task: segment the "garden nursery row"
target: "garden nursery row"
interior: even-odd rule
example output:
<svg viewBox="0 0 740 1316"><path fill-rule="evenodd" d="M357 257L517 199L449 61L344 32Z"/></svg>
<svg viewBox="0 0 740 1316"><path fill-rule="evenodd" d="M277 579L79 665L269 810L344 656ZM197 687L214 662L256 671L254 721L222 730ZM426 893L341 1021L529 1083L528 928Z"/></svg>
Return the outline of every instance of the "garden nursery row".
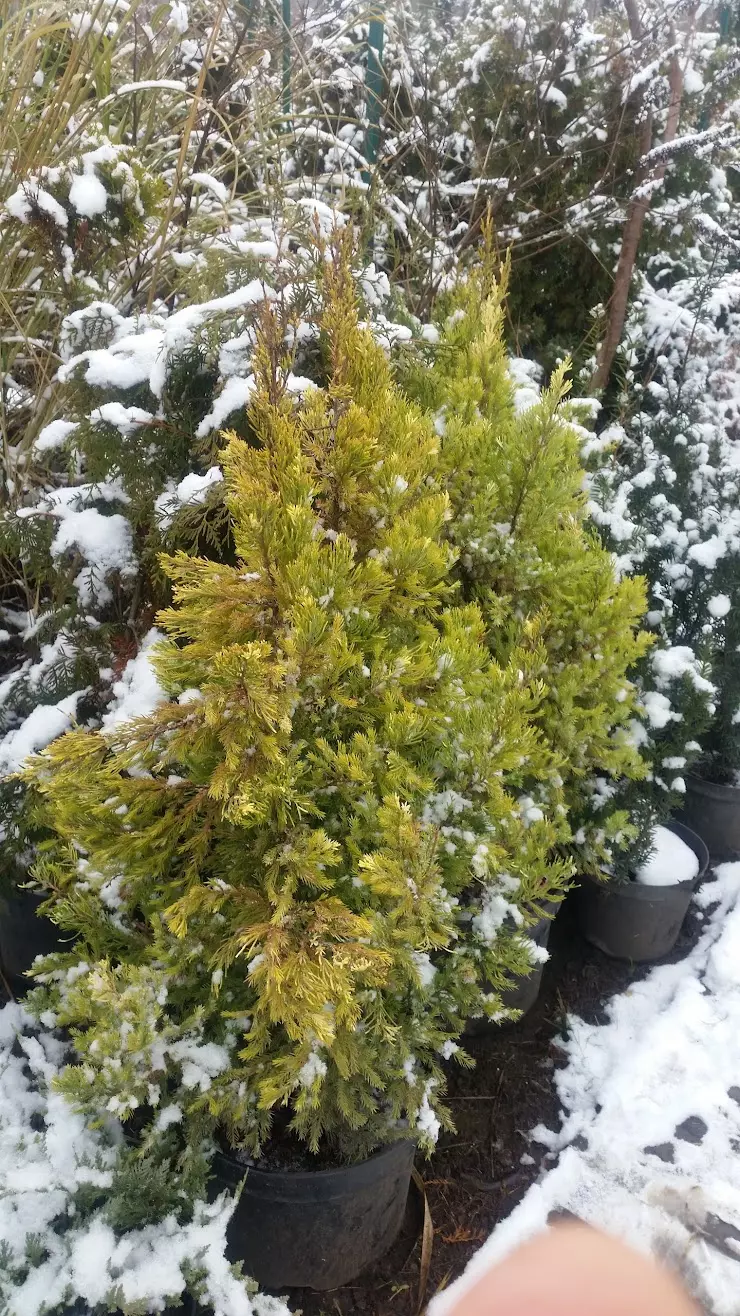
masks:
<svg viewBox="0 0 740 1316"><path fill-rule="evenodd" d="M382 13L353 0L62 0L0 0L0 971L0 1310L11 1316L93 1316L184 1311L226 1316L411 1313L447 1285L543 1166L527 1151L531 1126L557 1116L552 1039L628 984L656 959L693 970L734 909L732 867L709 868L740 856L740 11L693 0L389 0Z"/></svg>

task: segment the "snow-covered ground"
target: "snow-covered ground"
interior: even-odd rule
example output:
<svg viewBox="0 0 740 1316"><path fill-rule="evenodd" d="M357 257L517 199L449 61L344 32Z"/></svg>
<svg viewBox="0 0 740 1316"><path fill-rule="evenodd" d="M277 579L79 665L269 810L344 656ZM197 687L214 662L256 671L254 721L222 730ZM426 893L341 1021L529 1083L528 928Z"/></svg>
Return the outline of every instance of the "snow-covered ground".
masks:
<svg viewBox="0 0 740 1316"><path fill-rule="evenodd" d="M476 1254L462 1277L431 1303L430 1316L444 1316L464 1289L518 1244L545 1228L552 1213L569 1212L674 1265L709 1316L740 1315L740 863L724 864L695 897L706 915L706 927L692 952L680 963L658 967L608 1004L609 1023L593 1026L571 1017L566 1046L567 1062L555 1079L563 1107L559 1132L537 1127L532 1138L559 1154L556 1166L546 1172Z"/></svg>

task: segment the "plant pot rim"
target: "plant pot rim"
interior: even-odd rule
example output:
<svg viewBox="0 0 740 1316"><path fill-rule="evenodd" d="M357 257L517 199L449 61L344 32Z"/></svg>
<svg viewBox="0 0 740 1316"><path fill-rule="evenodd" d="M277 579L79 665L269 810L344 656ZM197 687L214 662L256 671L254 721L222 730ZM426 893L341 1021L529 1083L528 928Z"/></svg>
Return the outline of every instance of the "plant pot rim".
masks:
<svg viewBox="0 0 740 1316"><path fill-rule="evenodd" d="M212 1165L214 1170L218 1171L219 1166L233 1174L237 1172L239 1177L249 1176L253 1183L257 1180L280 1180L294 1182L298 1185L319 1180L326 1184L332 1177L343 1179L349 1174L362 1171L368 1166L374 1165L386 1157L390 1159L394 1154L398 1154L400 1148L408 1149L412 1147L416 1150L416 1140L412 1138L399 1138L387 1144L363 1159L337 1167L313 1170L272 1169L242 1164L232 1153L218 1149L213 1158Z"/></svg>
<svg viewBox="0 0 740 1316"><path fill-rule="evenodd" d="M740 786L727 783L719 783L711 781L694 772L689 772L687 776L687 781L695 792L707 795L713 795L717 798L724 799L730 802L736 803L740 797Z"/></svg>
<svg viewBox="0 0 740 1316"><path fill-rule="evenodd" d="M659 900L664 898L661 893L679 890L693 889L698 883L703 875L701 871L694 879L674 883L653 885L640 883L632 879L622 882L607 878L602 879L590 873L579 874L579 882L588 884L605 893L641 900Z"/></svg>

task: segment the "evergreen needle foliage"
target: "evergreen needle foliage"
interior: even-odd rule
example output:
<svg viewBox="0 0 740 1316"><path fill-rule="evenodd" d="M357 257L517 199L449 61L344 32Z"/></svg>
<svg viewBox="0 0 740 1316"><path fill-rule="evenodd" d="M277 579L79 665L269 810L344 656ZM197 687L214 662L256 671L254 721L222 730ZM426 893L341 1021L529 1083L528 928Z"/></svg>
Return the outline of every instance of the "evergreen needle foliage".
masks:
<svg viewBox="0 0 740 1316"><path fill-rule="evenodd" d="M531 715L545 693L534 676L522 683L520 651L509 644L501 664L489 661L478 603L461 601L449 574L456 554L445 531L451 505L438 483L439 441L431 420L394 385L383 351L358 327L347 242L326 258L322 333L329 382L297 402L289 393L280 318L266 306L259 325L250 443L231 435L222 458L238 564L231 566L178 554L165 560L175 602L158 620L169 638L153 660L170 699L148 716L107 733L74 731L52 745L29 772L59 839L38 869L57 921L80 936L80 946L43 966L55 1014L72 1032L82 1063L67 1070L60 1085L79 1107L118 1113L200 1128L203 1112L226 1126L229 1138L257 1153L270 1128L270 1111L287 1105L293 1130L315 1150L326 1135L354 1157L387 1138L410 1135L430 1147L447 1112L432 1107L444 1083L440 1065L472 1010L496 1012L507 973L530 968L530 945L517 929L531 917L532 902L564 886L570 865L549 860L562 824L521 811L516 794L544 751Z"/></svg>
<svg viewBox="0 0 740 1316"><path fill-rule="evenodd" d="M408 372L407 385L434 410L442 437L441 462L453 509L447 532L457 554L456 572L465 600L478 603L485 620L487 642L497 663L506 666L516 658L525 684L538 696L533 718L548 752L548 772L534 771L529 785L537 807L552 807L562 786L570 824L560 834L566 841L576 835L581 851L579 862L592 868L611 857L611 844L625 839L626 812L610 803L620 780L644 776L645 768L629 730L638 696L628 674L648 648L651 638L637 627L645 609L645 590L641 579L617 580L612 557L588 528L582 452L584 430L577 420L578 405L568 403L567 364L560 366L537 402L530 393L518 399L508 367L504 336L504 313L508 268L496 285L489 256L461 288L428 365L416 362Z"/></svg>

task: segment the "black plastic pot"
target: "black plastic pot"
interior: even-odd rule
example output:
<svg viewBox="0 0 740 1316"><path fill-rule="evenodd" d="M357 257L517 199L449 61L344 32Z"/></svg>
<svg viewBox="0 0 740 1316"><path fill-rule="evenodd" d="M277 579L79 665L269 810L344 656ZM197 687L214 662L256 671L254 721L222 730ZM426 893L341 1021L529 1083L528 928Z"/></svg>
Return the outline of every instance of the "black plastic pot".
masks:
<svg viewBox="0 0 740 1316"><path fill-rule="evenodd" d="M408 1195L415 1147L412 1141L395 1142L359 1164L323 1171L268 1171L246 1167L220 1152L213 1163L217 1183L232 1190L244 1181L244 1186L229 1227L228 1238L230 1259L243 1261L244 1272L266 1289L304 1287L319 1290L332 1289L348 1283L389 1249L401 1227Z"/></svg>
<svg viewBox="0 0 740 1316"><path fill-rule="evenodd" d="M682 821L695 831L707 845L711 858L716 861L737 860L740 856L740 788L729 785L715 784L688 773L686 780L686 795L680 816Z"/></svg>
<svg viewBox="0 0 740 1316"><path fill-rule="evenodd" d="M512 986L501 993L502 1005L507 1008L520 1010L523 1017L534 1005L539 995L545 962L537 964L529 975L511 978ZM526 935L539 946L547 948L551 927L555 915L560 906L560 902L548 902L540 907L551 916L544 914L535 924L526 929ZM485 1017L476 1017L469 1020L464 1031L467 1036L475 1036L482 1035L495 1028L502 1026Z"/></svg>
<svg viewBox="0 0 740 1316"><path fill-rule="evenodd" d="M673 821L666 825L693 850L699 860L699 872L693 880L666 886L648 886L637 882L613 883L585 875L575 898L581 931L587 940L611 957L638 962L657 960L670 953L676 942L693 893L705 874L709 861L707 848L702 839L681 823Z"/></svg>
<svg viewBox="0 0 740 1316"><path fill-rule="evenodd" d="M31 966L36 956L49 953L60 948L62 944L62 935L57 927L48 919L38 914L38 908L44 897L37 892L16 888L0 894L0 965L6 978L13 987L16 994L28 989L33 983L23 976Z"/></svg>

